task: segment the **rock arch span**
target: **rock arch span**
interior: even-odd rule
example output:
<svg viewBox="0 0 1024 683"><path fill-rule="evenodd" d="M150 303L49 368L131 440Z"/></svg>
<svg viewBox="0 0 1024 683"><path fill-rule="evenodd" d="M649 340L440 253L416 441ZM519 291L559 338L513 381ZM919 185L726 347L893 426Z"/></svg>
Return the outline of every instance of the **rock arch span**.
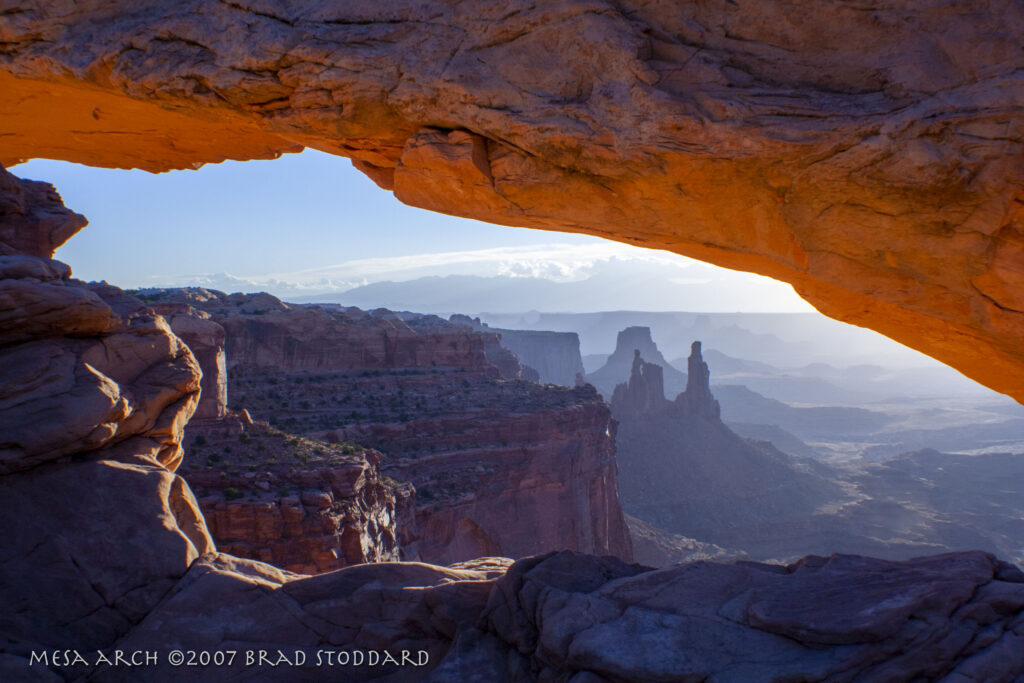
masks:
<svg viewBox="0 0 1024 683"><path fill-rule="evenodd" d="M497 223L587 233L679 253L786 281L826 315L872 328L935 357L995 389L1024 401L1024 57L1020 49L1024 6L1010 0L977 3L744 0L671 3L658 0L560 0L553 2L315 2L311 0L227 0L76 2L9 0L0 17L0 164L39 157L159 171L230 159L269 158L307 146L353 158L355 165L406 204Z"/></svg>

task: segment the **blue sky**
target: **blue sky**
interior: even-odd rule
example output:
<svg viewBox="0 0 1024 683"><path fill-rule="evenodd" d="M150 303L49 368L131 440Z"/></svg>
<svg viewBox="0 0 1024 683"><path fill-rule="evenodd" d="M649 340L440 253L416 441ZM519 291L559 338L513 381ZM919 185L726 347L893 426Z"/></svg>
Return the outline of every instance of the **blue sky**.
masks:
<svg viewBox="0 0 1024 683"><path fill-rule="evenodd" d="M714 292L750 287L750 296L723 298L721 310L758 310L812 310L786 285L755 276L721 269L668 253L641 249L588 236L497 226L406 207L353 168L347 159L308 150L272 161L228 162L161 174L91 168L62 162L36 160L11 168L17 176L53 182L69 207L89 217L90 225L57 251L56 257L72 265L76 278L102 280L124 287L202 285L233 291L266 290L283 297L344 291L360 284L447 274L545 278L560 282L587 279L612 262L632 262L664 271L666 279L702 285L699 300L715 311ZM649 289L637 293L638 302L648 298L647 310L688 310L686 296L661 300ZM537 307L537 302L524 302L524 310Z"/></svg>

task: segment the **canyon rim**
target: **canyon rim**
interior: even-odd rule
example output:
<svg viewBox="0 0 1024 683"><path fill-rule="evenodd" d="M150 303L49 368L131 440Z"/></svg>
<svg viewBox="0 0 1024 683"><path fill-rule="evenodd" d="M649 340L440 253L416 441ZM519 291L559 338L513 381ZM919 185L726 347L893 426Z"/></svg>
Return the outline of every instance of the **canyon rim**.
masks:
<svg viewBox="0 0 1024 683"><path fill-rule="evenodd" d="M80 2L6 0L0 13L0 165L42 158L157 172L223 161L272 158L308 147L343 156L399 201L427 209L506 225L588 233L783 279L826 315L878 330L1019 401L1024 400L1024 93L1024 5L1010 0L989 3L753 1L360 2L337 4L305 0ZM633 563L617 499L608 411L588 388L522 389L523 404L551 403L549 412L521 410L530 430L552 434L580 458L569 468L524 466L495 419L491 430L463 420L481 442L442 453L460 465L465 451L505 449L507 478L523 487L496 492L521 505L557 499L559 515L571 516L564 488L587 503L580 545L518 559L460 556L527 545L529 532L508 534L461 523L459 515L487 507L483 491L445 490L446 522L439 531L407 504L409 491L379 468L381 452L350 447L347 439L377 437L398 451L408 434L370 426L331 438L329 429L285 437L220 401L234 343L254 341L277 367L312 325L347 327L360 358L379 347L386 363L342 367L357 388L381 377L405 393L457 366L457 389L494 384L512 392L531 383L482 328L441 326L424 336L409 320L361 319L357 313L266 314L273 302L246 299L244 315L219 317L185 301L169 309L106 284L79 282L52 253L86 223L45 183L20 178L0 173L0 526L0 601L3 605L0 673L5 680L140 680L139 672L96 662L32 665L38 651L161 651L161 658L142 678L186 681L166 652L302 652L304 661L285 675L297 681L325 675L314 663L321 652L426 652L424 668L389 664L345 670L353 680L828 680L1015 681L1024 675L1024 572L984 552L964 552L900 561L837 554L784 564L692 562L656 569ZM186 428L193 415L243 444L274 436L298 459L323 456L323 496L280 493L241 512L202 505L188 482ZM295 534L321 558L281 569L271 533L245 558L219 551L215 533L236 524L281 530L297 519L316 519ZM396 519L415 520L435 564L398 560ZM243 658L186 672L193 681L260 675ZM360 530L339 550L312 537L333 524ZM691 402L710 411L711 397L690 393ZM607 439L575 439L582 429Z"/></svg>

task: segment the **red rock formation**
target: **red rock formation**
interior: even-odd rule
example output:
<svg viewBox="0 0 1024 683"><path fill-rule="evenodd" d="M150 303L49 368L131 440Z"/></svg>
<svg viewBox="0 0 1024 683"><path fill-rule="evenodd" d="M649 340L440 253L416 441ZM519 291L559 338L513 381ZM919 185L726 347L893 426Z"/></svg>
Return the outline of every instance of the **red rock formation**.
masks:
<svg viewBox="0 0 1024 683"><path fill-rule="evenodd" d="M195 309L189 306L160 305L152 307L154 311L164 316L168 322L173 333L184 341L195 356L203 371L200 400L192 421L198 423L223 419L227 413L228 391L224 328L209 318L209 314Z"/></svg>
<svg viewBox="0 0 1024 683"><path fill-rule="evenodd" d="M0 384L0 553L0 601L4 606L1 679L22 680L31 673L18 663L40 648L95 648L111 646L151 610L201 554L216 551L194 497L183 479L171 473L180 463L182 431L197 402L200 376L197 361L159 316L146 312L141 302L112 287L71 280L69 267L47 256L85 221L64 208L48 184L20 181L0 168Z"/></svg>
<svg viewBox="0 0 1024 683"><path fill-rule="evenodd" d="M320 307L291 307L268 295L229 295L203 290L151 290L144 294L157 308L189 304L203 307L224 327L233 405L288 431L330 441L366 444L387 454L383 471L399 480L411 482L417 490L416 531L401 545L407 556L444 564L484 555L524 556L560 548L631 557L628 534L619 505L609 411L590 387L568 390L516 380L503 381L501 370L488 362L487 348L494 357L498 337L430 316ZM514 355L499 355L506 374L522 374ZM318 542L337 552L337 533ZM224 526L212 525L214 537L225 543ZM507 509L519 509L517 524L508 524ZM270 526L277 525L280 514L266 507ZM266 550L238 553L260 559L269 558ZM250 524L252 511L233 506ZM379 556L389 555L388 542L368 546L387 548ZM232 542L244 541L242 534L234 534ZM255 545L266 548L269 541L261 540ZM316 535L308 528L301 537Z"/></svg>
<svg viewBox="0 0 1024 683"><path fill-rule="evenodd" d="M386 2L328 7L311 0L284 3L160 2L115 12L97 0L64 5L16 0L0 18L0 85L4 92L0 164L31 157L59 158L109 166L163 170L230 158L265 158L306 146L354 158L356 166L407 204L503 224L591 233L672 251L787 281L825 314L874 329L934 356L995 389L1024 399L1024 247L1022 213L1021 31L1024 8L1006 1L967 13L959 4L917 2L871 5L781 0L754 3L569 0L553 6L520 0L486 6L466 1L436 6Z"/></svg>
<svg viewBox="0 0 1024 683"><path fill-rule="evenodd" d="M49 183L19 179L0 167L0 246L0 256L22 254L50 259L57 248L87 224L85 217L66 208L56 190Z"/></svg>
<svg viewBox="0 0 1024 683"><path fill-rule="evenodd" d="M691 354L688 359L688 369L686 390L676 397L676 402L685 414L698 416L711 421L720 421L720 406L713 396L710 389L710 375L707 363L703 360L700 341L693 341L691 348Z"/></svg>
<svg viewBox="0 0 1024 683"><path fill-rule="evenodd" d="M39 183L22 182L0 169L0 188L21 188L1 205L21 207L13 213L0 214L0 233L4 239L0 264L0 404L3 408L4 428L0 440L0 474L25 469L71 456L121 446L127 452L151 456L173 471L180 461L182 431L198 402L200 368L189 349L172 333L163 318L147 312L141 302L112 287L72 280L69 266L43 256L15 253L23 247L47 254L85 220L63 208L54 190Z"/></svg>
<svg viewBox="0 0 1024 683"><path fill-rule="evenodd" d="M637 352L649 363L658 366L663 392L660 397L674 396L685 387L686 376L667 362L652 338L650 327L632 326L618 332L615 349L602 367L586 376L587 381L592 383L606 397L611 396L617 385L628 380L636 364Z"/></svg>
<svg viewBox="0 0 1024 683"><path fill-rule="evenodd" d="M41 339L59 352L80 343L104 345L110 357L103 393L120 396L130 413L114 423L99 421L67 457L25 447L6 458L0 480L0 597L3 607L0 680L137 680L137 667L94 667L99 652L154 652L158 662L145 670L145 678L168 681L183 676L170 650L222 653L226 659L188 668L189 681L261 677L322 678L342 652L380 657L382 664L345 669L345 678L436 681L618 678L637 682L732 677L799 680L1015 680L1024 674L1020 629L1024 614L1024 573L983 553L960 553L896 563L851 556L811 557L785 568L777 565L693 563L657 571L611 559L562 552L515 563L491 558L445 568L415 563L363 564L309 578L216 552L189 486L158 460L173 468L182 425L194 406L199 378L194 360L157 316L138 312L139 302L108 286L86 287L67 278L67 267L38 257L2 255L8 278L0 281L11 305L0 320L1 350L8 355L0 366L3 409L40 399L42 409L55 404L51 384L76 392L82 366L99 378L101 353L55 364L33 384L18 366L39 356L32 344ZM254 658L262 651L271 658L306 656L298 668L271 667ZM66 309L37 321L24 319L24 309L50 311L64 303ZM50 427L74 426L67 411L53 410ZM17 425L5 411L2 436L6 448ZM383 655L400 658L405 649L416 659L401 668ZM74 650L89 656L86 665L72 664ZM45 244L45 238L20 239L9 244ZM131 416L157 414L156 425Z"/></svg>
<svg viewBox="0 0 1024 683"><path fill-rule="evenodd" d="M498 370L487 361L483 336L433 316L408 315L406 319L382 308L369 313L353 308L286 304L269 294L226 294L212 290L192 289L144 290L145 299L153 305L189 306L207 313L226 331L226 354L229 369L241 365L253 368L273 368L281 370L365 370L414 367L455 367L497 376Z"/></svg>
<svg viewBox="0 0 1024 683"><path fill-rule="evenodd" d="M701 356L700 342L693 343L688 388L673 401L663 398L660 366L644 362L637 352L628 384L616 386L610 409L617 422L616 443L622 506L627 513L651 525L675 535L748 553L754 559L786 559L814 552L829 552L837 548L868 545L875 552L885 549L882 541L873 546L841 521L819 513L826 504L838 505L847 499L840 486L817 471L803 466L767 443L743 440L720 420L718 404L710 392L708 369Z"/></svg>
<svg viewBox="0 0 1024 683"><path fill-rule="evenodd" d="M257 423L235 430L212 424L189 432L196 435L188 456L196 463L186 467L185 475L196 492L211 535L222 552L263 561L290 571L309 574L322 573L355 564L416 558L413 488L384 477L380 471L381 453L348 445L339 446L300 439Z"/></svg>
<svg viewBox="0 0 1024 683"><path fill-rule="evenodd" d="M590 386L564 391L563 405L546 409L530 408L541 396L541 389L492 392L495 406L464 407L460 413L399 423L358 425L338 430L339 438L378 445L390 455L385 471L397 479L410 481L417 489L418 554L425 561L444 564L482 555L521 557L555 549L567 549L632 559L632 550L618 498L618 484L610 412Z"/></svg>
<svg viewBox="0 0 1024 683"><path fill-rule="evenodd" d="M663 367L656 363L645 362L641 356L641 352L637 348L634 352L634 358L628 382L616 386L612 394L611 403L618 415L648 416L666 412L669 406L664 395Z"/></svg>
<svg viewBox="0 0 1024 683"><path fill-rule="evenodd" d="M524 366L537 376L524 376L525 379L563 386L575 386L577 376L584 373L578 335L574 332L559 332L528 330L517 330L493 328L479 319L464 315L456 314L451 316L450 321L467 325L478 331L496 333L500 338L501 345L513 353Z"/></svg>

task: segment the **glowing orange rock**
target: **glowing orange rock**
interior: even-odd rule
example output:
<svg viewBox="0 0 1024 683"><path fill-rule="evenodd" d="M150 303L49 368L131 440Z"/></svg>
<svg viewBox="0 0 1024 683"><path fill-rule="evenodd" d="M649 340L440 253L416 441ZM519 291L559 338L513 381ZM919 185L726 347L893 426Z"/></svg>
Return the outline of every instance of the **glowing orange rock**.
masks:
<svg viewBox="0 0 1024 683"><path fill-rule="evenodd" d="M355 165L407 204L503 224L583 232L682 254L784 280L826 315L872 328L938 358L991 387L1024 400L1024 116L1024 56L1020 51L1024 6L1008 2L997 10L964 12L958 4L884 3L868 9L847 3L739 2L665 3L650 0L415 4L383 1L371 3L163 1L113 10L96 0L65 6L17 1L0 18L0 164L38 156L157 171L232 158L266 158L306 146L353 158Z"/></svg>

